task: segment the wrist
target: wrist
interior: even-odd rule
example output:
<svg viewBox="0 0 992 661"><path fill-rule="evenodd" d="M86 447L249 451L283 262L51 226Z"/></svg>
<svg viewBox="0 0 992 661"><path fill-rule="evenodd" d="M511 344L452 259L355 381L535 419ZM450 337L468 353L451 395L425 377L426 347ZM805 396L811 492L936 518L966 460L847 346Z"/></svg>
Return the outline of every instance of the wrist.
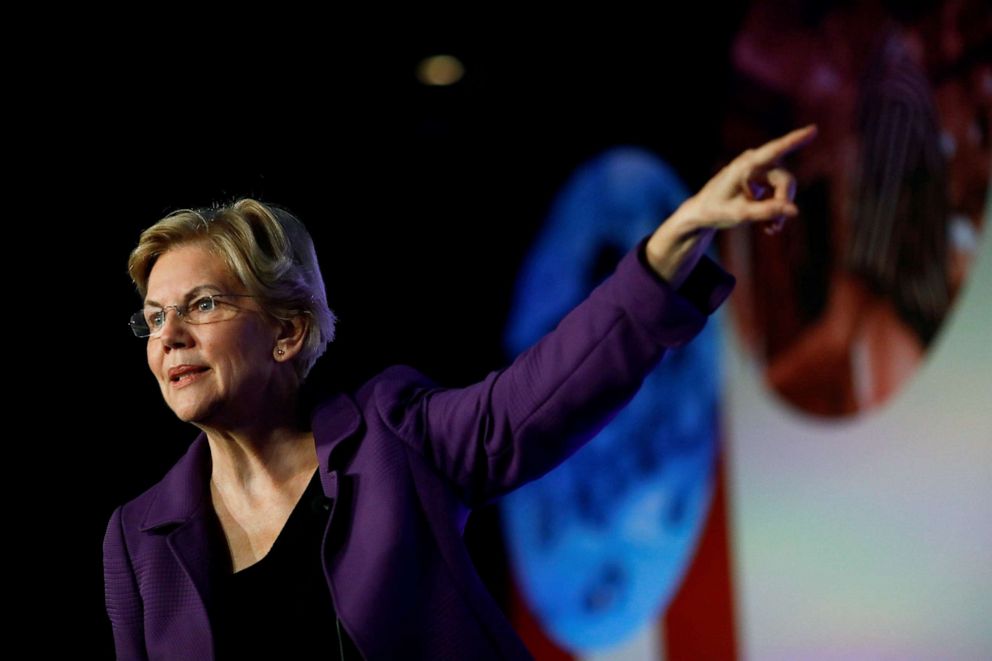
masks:
<svg viewBox="0 0 992 661"><path fill-rule="evenodd" d="M645 245L645 256L648 263L657 274L675 288L679 287L691 271L701 254L700 243L703 251L713 231L701 228L694 220L690 204L691 198L657 228Z"/></svg>

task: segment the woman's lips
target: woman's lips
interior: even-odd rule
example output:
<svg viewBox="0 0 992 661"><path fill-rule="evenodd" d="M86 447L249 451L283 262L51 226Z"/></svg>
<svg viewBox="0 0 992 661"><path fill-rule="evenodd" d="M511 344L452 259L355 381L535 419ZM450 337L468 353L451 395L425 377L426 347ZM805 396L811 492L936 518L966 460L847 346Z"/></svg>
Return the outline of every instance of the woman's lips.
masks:
<svg viewBox="0 0 992 661"><path fill-rule="evenodd" d="M177 376L170 377L170 385L175 389L182 388L199 380L209 369L209 368L203 367L194 369L181 371Z"/></svg>

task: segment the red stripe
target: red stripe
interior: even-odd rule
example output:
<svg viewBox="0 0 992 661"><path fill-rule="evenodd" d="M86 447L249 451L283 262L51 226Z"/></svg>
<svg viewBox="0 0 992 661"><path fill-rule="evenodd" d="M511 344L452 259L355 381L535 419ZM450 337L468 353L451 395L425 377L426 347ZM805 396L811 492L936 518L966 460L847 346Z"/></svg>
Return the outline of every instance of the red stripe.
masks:
<svg viewBox="0 0 992 661"><path fill-rule="evenodd" d="M663 621L667 661L706 659L711 660L734 659L738 658L728 526L725 466L722 449L718 454L716 469L716 485L713 503L698 548L684 580L669 606Z"/></svg>

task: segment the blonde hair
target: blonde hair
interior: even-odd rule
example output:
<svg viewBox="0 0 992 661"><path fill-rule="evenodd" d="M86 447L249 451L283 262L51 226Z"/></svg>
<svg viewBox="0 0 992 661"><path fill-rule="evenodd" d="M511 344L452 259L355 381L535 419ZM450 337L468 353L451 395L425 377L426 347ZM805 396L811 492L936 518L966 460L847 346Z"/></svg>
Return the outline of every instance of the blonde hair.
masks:
<svg viewBox="0 0 992 661"><path fill-rule="evenodd" d="M266 312L277 319L287 320L303 314L307 320L304 346L293 363L301 383L334 337L337 317L327 305L326 294L312 239L302 223L285 209L245 197L227 206L176 210L143 231L137 246L129 256L128 271L142 299L146 297L149 274L157 258L172 248L185 244L202 242L225 260L232 273L259 302Z"/></svg>

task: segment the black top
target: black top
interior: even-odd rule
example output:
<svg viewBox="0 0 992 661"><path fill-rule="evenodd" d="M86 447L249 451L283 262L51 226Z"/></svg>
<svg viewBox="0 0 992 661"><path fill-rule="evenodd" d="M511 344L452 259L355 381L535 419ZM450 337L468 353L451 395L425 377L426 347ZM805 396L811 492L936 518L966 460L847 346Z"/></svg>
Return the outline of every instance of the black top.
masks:
<svg viewBox="0 0 992 661"><path fill-rule="evenodd" d="M321 544L331 508L331 501L324 496L317 470L268 553L256 563L234 574L229 551L225 546L226 567L221 561L214 591L214 604L211 618L217 660L265 658L282 659L361 659L360 655L337 620L321 560Z"/></svg>

